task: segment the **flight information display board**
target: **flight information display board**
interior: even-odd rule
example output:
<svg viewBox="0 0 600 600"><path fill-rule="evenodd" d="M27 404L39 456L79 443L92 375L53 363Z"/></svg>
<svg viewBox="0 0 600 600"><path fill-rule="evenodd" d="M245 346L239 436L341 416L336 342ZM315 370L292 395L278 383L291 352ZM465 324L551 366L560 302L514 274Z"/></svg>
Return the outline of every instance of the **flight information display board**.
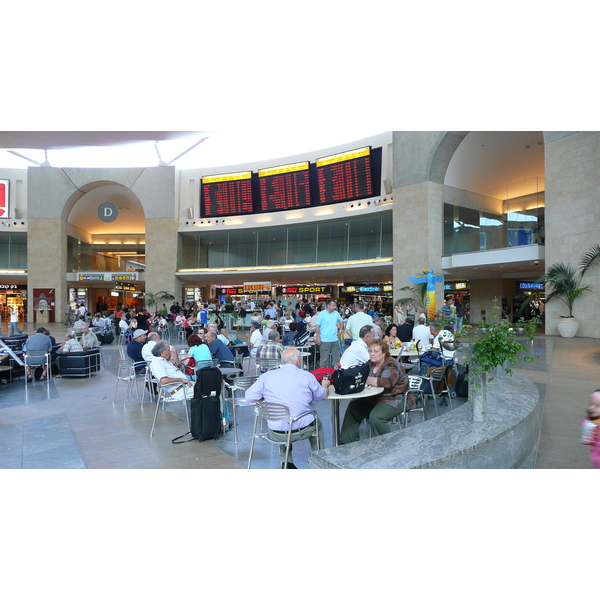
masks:
<svg viewBox="0 0 600 600"><path fill-rule="evenodd" d="M251 214L253 210L252 179L252 171L243 172L203 177L201 181L201 200L202 216L207 217L229 216L243 214Z"/></svg>
<svg viewBox="0 0 600 600"><path fill-rule="evenodd" d="M373 183L370 146L355 150L318 159L316 163L318 179L319 197L317 204L327 204L367 198L373 195Z"/></svg>
<svg viewBox="0 0 600 600"><path fill-rule="evenodd" d="M260 196L261 212L277 211L298 208L303 208L311 206L309 167L309 162L303 162L267 169L258 170Z"/></svg>

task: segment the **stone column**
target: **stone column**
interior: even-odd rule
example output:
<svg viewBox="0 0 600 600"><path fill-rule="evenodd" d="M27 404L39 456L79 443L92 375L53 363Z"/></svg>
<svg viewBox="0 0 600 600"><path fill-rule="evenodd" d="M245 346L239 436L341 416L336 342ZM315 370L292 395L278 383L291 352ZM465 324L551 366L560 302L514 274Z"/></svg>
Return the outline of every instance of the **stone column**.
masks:
<svg viewBox="0 0 600 600"><path fill-rule="evenodd" d="M29 323L34 322L33 293L33 288L55 288L55 321L60 322L64 320L64 305L68 302L65 274L67 270L66 221L59 219L47 219L29 218L28 223L27 251L28 285L27 310Z"/></svg>
<svg viewBox="0 0 600 600"><path fill-rule="evenodd" d="M393 214L393 245L394 251L393 274L394 298L403 295L398 289L407 285L412 286L408 278L430 268L437 272L442 272L441 258L443 251L443 185L428 181L393 190L394 203ZM440 310L443 303L443 284L436 283L436 310Z"/></svg>
<svg viewBox="0 0 600 600"><path fill-rule="evenodd" d="M177 259L178 221L173 218L151 218L146 220L146 255L145 288L148 292L155 293L159 291L166 291L173 295L175 299L180 300L181 288L181 281L176 277Z"/></svg>

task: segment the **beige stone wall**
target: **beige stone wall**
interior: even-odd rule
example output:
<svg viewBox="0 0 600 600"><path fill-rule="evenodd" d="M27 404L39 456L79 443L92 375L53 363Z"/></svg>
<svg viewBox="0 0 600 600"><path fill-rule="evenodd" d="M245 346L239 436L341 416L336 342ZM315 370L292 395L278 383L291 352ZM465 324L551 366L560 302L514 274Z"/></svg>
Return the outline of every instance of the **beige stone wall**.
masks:
<svg viewBox="0 0 600 600"><path fill-rule="evenodd" d="M27 305L29 321L33 323L33 288L55 288L55 319L59 322L64 319L63 308L67 301L67 285L65 274L67 269L66 222L61 219L34 219L28 219L28 240L27 249L28 271L28 294Z"/></svg>
<svg viewBox="0 0 600 600"><path fill-rule="evenodd" d="M546 202L546 269L555 262L570 262L577 268L581 257L591 246L600 243L600 132L579 132L546 144L545 149ZM573 313L580 323L579 337L600 337L600 304L598 300L600 292L600 266L586 274L583 284L592 284L593 291L576 300ZM567 314L567 307L560 300L553 300L546 306L546 334L557 335L556 324L561 314Z"/></svg>
<svg viewBox="0 0 600 600"><path fill-rule="evenodd" d="M145 274L146 278L145 289L150 292L166 291L174 295L176 299L180 301L181 289L181 283L175 274L177 266L177 259L178 221L172 217L162 219L146 219L146 267Z"/></svg>
<svg viewBox="0 0 600 600"><path fill-rule="evenodd" d="M411 284L407 277L416 275L429 268L441 273L441 261L443 246L443 186L432 182L424 182L394 189L393 228L394 261L393 270L394 298L404 294L396 290L402 287ZM441 283L436 285L436 309L441 308L443 301L443 287Z"/></svg>

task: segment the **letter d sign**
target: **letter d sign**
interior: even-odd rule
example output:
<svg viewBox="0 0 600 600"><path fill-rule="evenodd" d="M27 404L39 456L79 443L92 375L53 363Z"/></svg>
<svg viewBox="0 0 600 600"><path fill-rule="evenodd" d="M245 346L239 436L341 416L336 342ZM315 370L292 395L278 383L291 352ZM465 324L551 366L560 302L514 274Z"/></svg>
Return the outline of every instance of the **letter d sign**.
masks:
<svg viewBox="0 0 600 600"><path fill-rule="evenodd" d="M118 214L118 210L115 204L108 202L101 204L98 209L98 215L101 221L106 222L111 222L117 219Z"/></svg>

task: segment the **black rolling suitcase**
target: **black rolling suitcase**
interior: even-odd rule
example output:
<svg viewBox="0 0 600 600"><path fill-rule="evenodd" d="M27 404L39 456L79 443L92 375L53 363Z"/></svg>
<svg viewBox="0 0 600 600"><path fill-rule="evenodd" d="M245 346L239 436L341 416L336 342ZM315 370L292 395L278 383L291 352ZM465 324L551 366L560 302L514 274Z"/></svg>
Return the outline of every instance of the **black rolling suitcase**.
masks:
<svg viewBox="0 0 600 600"><path fill-rule="evenodd" d="M196 371L196 382L194 388L194 395L190 403L190 431L172 440L172 443L182 443L192 440L180 440L189 434L200 442L206 439L218 439L222 430L220 404L220 398L222 386L222 375L219 369L214 367L206 367Z"/></svg>
<svg viewBox="0 0 600 600"><path fill-rule="evenodd" d="M455 392L457 397L468 397L468 380L466 380L465 376L468 375L468 366L466 366L464 371L458 373L454 387Z"/></svg>

